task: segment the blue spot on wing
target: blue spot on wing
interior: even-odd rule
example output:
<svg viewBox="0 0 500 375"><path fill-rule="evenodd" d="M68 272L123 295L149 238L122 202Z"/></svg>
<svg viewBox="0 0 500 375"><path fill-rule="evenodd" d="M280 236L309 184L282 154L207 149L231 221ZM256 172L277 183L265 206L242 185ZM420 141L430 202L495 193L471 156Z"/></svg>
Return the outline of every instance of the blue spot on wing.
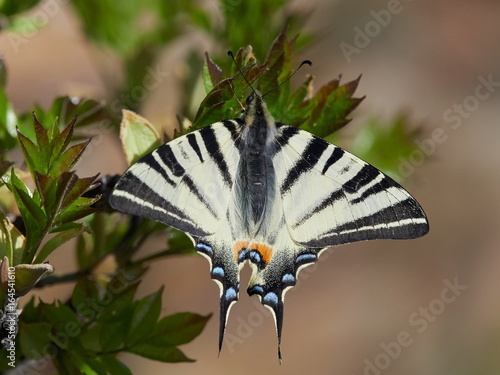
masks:
<svg viewBox="0 0 500 375"><path fill-rule="evenodd" d="M213 277L222 278L220 279L224 278L225 274L224 269L221 267L214 267L212 270L212 275Z"/></svg>
<svg viewBox="0 0 500 375"><path fill-rule="evenodd" d="M284 276L283 274L282 281L283 283L289 285L294 285L296 281L295 276L291 274L285 274Z"/></svg>
<svg viewBox="0 0 500 375"><path fill-rule="evenodd" d="M247 291L249 295L253 295L255 294L262 295L264 291L264 289L259 285L255 285L250 288L249 287L248 291Z"/></svg>
<svg viewBox="0 0 500 375"><path fill-rule="evenodd" d="M197 250L206 254L210 256L213 256L213 248L208 245L201 243L197 243L196 246Z"/></svg>
<svg viewBox="0 0 500 375"><path fill-rule="evenodd" d="M241 250L238 255L238 263L241 263L245 261L247 256L247 252L245 250Z"/></svg>
<svg viewBox="0 0 500 375"><path fill-rule="evenodd" d="M298 265L303 265L303 264L315 262L317 260L317 256L315 254L307 253L303 253L305 254L301 254L296 258L295 263Z"/></svg>
<svg viewBox="0 0 500 375"><path fill-rule="evenodd" d="M250 259L253 263L257 263L257 264L261 262L261 256L259 252L257 251L251 251L250 254Z"/></svg>
<svg viewBox="0 0 500 375"><path fill-rule="evenodd" d="M237 298L237 294L234 288L228 288L225 293L225 296L227 300L233 300Z"/></svg>
<svg viewBox="0 0 500 375"><path fill-rule="evenodd" d="M277 294L273 292L268 292L263 298L262 302L271 306L275 306L278 305L278 301L279 301Z"/></svg>

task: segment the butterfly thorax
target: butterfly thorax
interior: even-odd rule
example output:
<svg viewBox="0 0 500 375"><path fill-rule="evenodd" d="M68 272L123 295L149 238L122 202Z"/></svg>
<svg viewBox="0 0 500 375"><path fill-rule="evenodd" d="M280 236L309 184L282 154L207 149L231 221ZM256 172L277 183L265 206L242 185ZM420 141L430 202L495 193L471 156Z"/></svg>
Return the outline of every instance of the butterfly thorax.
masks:
<svg viewBox="0 0 500 375"><path fill-rule="evenodd" d="M236 188L237 196L242 197L240 211L243 226L252 238L263 225L262 220L266 217L265 213L272 203L275 193L275 173L272 161L272 154L273 140L276 135L276 127L274 119L265 105L263 98L259 96L251 97L247 100L248 106L243 118L245 124L242 134L240 146L241 156L239 164Z"/></svg>

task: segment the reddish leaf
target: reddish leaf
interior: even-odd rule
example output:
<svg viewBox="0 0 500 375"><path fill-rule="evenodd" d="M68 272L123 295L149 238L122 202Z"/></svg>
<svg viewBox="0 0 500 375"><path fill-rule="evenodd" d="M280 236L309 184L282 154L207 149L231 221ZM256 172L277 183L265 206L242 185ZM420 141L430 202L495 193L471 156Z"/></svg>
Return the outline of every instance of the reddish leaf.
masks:
<svg viewBox="0 0 500 375"><path fill-rule="evenodd" d="M223 78L223 73L220 67L213 62L209 56L207 52L205 54L206 67L207 65L209 75L213 86L217 85Z"/></svg>
<svg viewBox="0 0 500 375"><path fill-rule="evenodd" d="M72 146L63 153L58 160L56 160L52 166L51 170L54 173L59 173L62 171L67 171L71 169L76 163L79 159L83 153L88 144L90 143L91 139L85 141Z"/></svg>
<svg viewBox="0 0 500 375"><path fill-rule="evenodd" d="M57 158L64 151L69 144L71 140L73 133L74 126L77 118L76 114L73 119L63 130L56 139L53 140L53 144L52 149L53 155L57 155Z"/></svg>
<svg viewBox="0 0 500 375"><path fill-rule="evenodd" d="M75 185L78 179L75 172L63 172L57 180L57 189L56 196L58 197L57 204L54 211L53 211L56 215L60 213L64 210L63 203L67 196Z"/></svg>
<svg viewBox="0 0 500 375"><path fill-rule="evenodd" d="M78 178L74 183L70 190L65 196L62 203L61 208L65 209L71 205L77 199L86 192L98 186L100 184L93 184L99 175L98 173L94 176L83 178Z"/></svg>
<svg viewBox="0 0 500 375"><path fill-rule="evenodd" d="M41 149L49 150L49 140L47 132L43 125L39 122L36 116L35 112L32 113L34 123L35 133L37 141L38 147Z"/></svg>
<svg viewBox="0 0 500 375"><path fill-rule="evenodd" d="M34 172L35 176L35 182L36 186L42 197L42 199L45 199L51 186L54 182L54 179L47 175L42 174L37 171Z"/></svg>

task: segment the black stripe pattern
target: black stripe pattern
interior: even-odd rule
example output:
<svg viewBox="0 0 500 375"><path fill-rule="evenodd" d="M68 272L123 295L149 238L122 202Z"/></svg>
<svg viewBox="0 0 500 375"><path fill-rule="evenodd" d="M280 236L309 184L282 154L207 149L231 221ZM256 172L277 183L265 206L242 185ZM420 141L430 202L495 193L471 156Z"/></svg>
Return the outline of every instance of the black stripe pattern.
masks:
<svg viewBox="0 0 500 375"><path fill-rule="evenodd" d="M290 170L287 176L280 189L282 194L288 191L299 179L303 175L316 166L323 153L328 147L328 143L323 140L319 138L312 138L296 163Z"/></svg>
<svg viewBox="0 0 500 375"><path fill-rule="evenodd" d="M200 162L204 162L204 161L200 148L196 139L196 135L193 133L189 133L187 136L187 137L189 144L195 152L197 155L200 161Z"/></svg>
<svg viewBox="0 0 500 375"><path fill-rule="evenodd" d="M206 148L210 156L215 162L224 180L229 187L233 184L231 175L229 174L228 167L224 158L224 157L220 151L220 146L214 132L213 128L209 127L206 127L200 130L200 134L204 142Z"/></svg>

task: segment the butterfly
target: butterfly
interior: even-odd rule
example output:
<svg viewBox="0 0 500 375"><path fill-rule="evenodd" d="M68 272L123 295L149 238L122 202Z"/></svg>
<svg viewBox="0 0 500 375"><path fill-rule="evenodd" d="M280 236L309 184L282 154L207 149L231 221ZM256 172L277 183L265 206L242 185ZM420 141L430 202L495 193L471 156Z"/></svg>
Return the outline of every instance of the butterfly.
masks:
<svg viewBox="0 0 500 375"><path fill-rule="evenodd" d="M266 106L264 97L252 88L253 92L247 99L247 106L241 117L221 121L179 137L161 146L132 165L117 182L110 198L110 205L118 211L159 221L185 232L192 240L196 250L210 261L210 276L220 286L219 354L221 350L230 307L238 300L240 288L239 271L248 261L253 271L247 290L249 295L257 295L274 316L278 341L278 357L281 363L281 341L285 293L296 284L299 270L316 262L322 251L331 246L372 239L407 239L419 237L427 233L429 228L425 213L417 201L395 181L374 167L339 147L296 127L276 122Z"/></svg>

